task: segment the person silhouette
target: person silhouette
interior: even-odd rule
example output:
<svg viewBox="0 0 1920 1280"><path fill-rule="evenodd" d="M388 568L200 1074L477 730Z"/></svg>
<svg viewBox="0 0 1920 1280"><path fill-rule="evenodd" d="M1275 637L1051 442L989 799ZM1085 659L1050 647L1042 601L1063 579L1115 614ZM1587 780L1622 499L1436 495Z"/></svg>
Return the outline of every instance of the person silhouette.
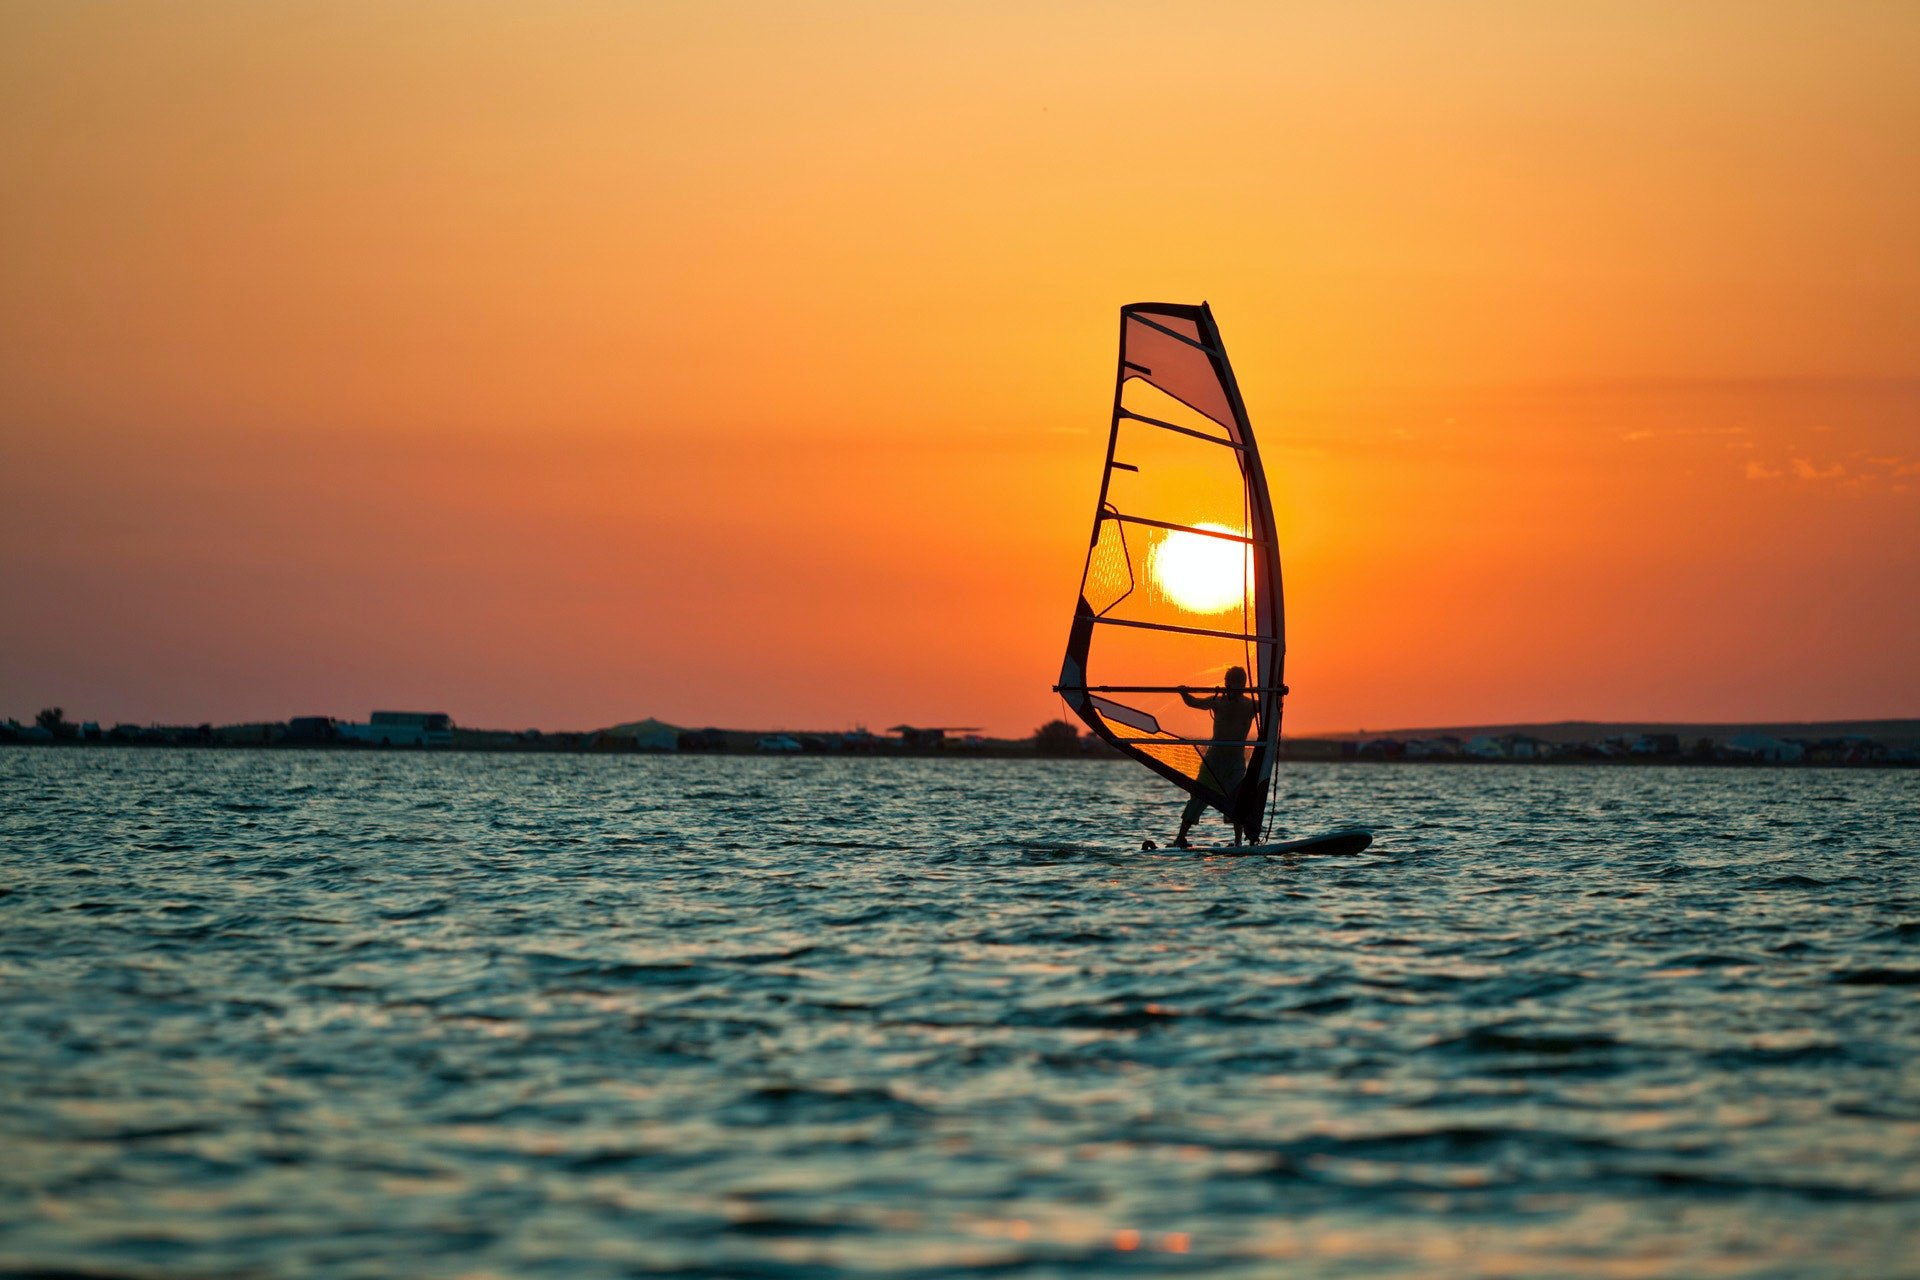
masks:
<svg viewBox="0 0 1920 1280"><path fill-rule="evenodd" d="M1243 667L1233 666L1225 674L1225 688L1210 696L1195 695L1189 687L1181 686L1178 694L1189 707L1212 712L1212 744L1205 749L1198 779L1203 784L1231 797L1245 775L1245 742L1258 714L1258 700L1247 693L1247 673ZM1189 848L1188 834L1208 803L1203 795L1196 792L1187 803L1172 847ZM1245 834L1235 825L1236 842ZM1257 838L1257 832L1246 837Z"/></svg>

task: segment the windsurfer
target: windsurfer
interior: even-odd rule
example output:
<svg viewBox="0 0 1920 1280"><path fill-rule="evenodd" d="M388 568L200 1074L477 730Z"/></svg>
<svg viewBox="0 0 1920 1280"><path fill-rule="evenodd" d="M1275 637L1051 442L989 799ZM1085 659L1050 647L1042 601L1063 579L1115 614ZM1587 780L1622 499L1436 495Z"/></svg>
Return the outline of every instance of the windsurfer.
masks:
<svg viewBox="0 0 1920 1280"><path fill-rule="evenodd" d="M1258 700L1246 694L1247 674L1243 667L1233 666L1225 674L1225 689L1208 696L1198 695L1183 685L1178 694L1189 707L1212 712L1212 744L1204 753L1198 780L1204 785L1232 797L1245 775L1245 741L1258 715ZM1188 833L1203 812L1207 802L1204 793L1196 792L1186 805L1173 847L1189 848ZM1236 838L1258 839L1258 833L1242 833L1236 823Z"/></svg>

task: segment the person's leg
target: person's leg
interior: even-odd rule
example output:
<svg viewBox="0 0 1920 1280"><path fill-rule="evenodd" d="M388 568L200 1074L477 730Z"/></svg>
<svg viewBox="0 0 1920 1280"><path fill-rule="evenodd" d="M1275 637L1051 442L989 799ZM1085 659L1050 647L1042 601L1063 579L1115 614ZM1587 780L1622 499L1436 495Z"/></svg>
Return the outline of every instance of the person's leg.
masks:
<svg viewBox="0 0 1920 1280"><path fill-rule="evenodd" d="M1194 823L1198 820L1205 808L1205 802L1202 796L1196 794L1191 796L1183 812L1178 833L1173 843L1173 847L1184 848L1188 847L1188 834Z"/></svg>
<svg viewBox="0 0 1920 1280"><path fill-rule="evenodd" d="M1238 785L1244 766L1240 748L1215 746L1204 755L1199 775L1200 782L1230 795ZM1176 839L1176 846L1185 847L1187 833L1205 810L1206 804L1203 798L1197 794L1191 797L1183 814L1180 834ZM1239 827L1234 824L1235 838L1239 843Z"/></svg>

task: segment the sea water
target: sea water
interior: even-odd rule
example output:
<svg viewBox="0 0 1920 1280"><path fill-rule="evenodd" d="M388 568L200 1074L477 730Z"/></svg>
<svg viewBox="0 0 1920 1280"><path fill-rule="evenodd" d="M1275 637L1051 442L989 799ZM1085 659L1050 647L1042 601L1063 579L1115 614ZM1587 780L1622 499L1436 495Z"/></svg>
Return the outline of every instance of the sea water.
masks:
<svg viewBox="0 0 1920 1280"><path fill-rule="evenodd" d="M1498 766L1289 766L1280 793L1288 835L1362 822L1379 831L1369 855L1292 861L1141 854L1140 838L1170 836L1179 798L1125 763L460 755L0 748L0 1270L101 1276L1568 1275L1896 1275L1920 1269L1920 774L1905 772Z"/></svg>

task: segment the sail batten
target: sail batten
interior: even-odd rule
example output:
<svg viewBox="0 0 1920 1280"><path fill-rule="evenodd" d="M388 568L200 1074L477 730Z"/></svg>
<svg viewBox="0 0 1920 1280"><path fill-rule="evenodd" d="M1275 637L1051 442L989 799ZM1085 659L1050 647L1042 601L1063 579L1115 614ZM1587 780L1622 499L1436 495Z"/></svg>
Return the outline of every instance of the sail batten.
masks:
<svg viewBox="0 0 1920 1280"><path fill-rule="evenodd" d="M1173 693L1189 686L1165 685L1121 685L1103 684L1076 686L1075 692L1100 693L1129 693L1150 692ZM1285 687L1276 687L1271 690L1263 688L1249 688L1248 693L1276 692L1285 693ZM1054 692L1062 692L1067 686L1055 686Z"/></svg>
<svg viewBox="0 0 1920 1280"><path fill-rule="evenodd" d="M1143 744L1151 744L1163 746L1191 746L1200 747L1223 746L1246 746L1246 739L1236 739L1185 738L1166 736L1132 737L1117 734L1113 740L1120 743Z"/></svg>
<svg viewBox="0 0 1920 1280"><path fill-rule="evenodd" d="M1140 422L1207 441L1230 449L1243 450L1246 446L1210 433L1164 421L1138 413L1122 410L1119 416L1127 420Z"/></svg>
<svg viewBox="0 0 1920 1280"><path fill-rule="evenodd" d="M1265 473L1219 331L1206 304L1139 303L1122 308L1115 394L1094 526L1057 691L1095 734L1128 756L1257 833L1263 825L1266 793L1278 747L1284 683L1284 615L1279 558ZM1246 740L1223 736L1217 726L1236 732L1251 719ZM1234 679L1245 688L1238 696L1225 692ZM1125 703L1097 695L1127 693Z"/></svg>
<svg viewBox="0 0 1920 1280"><path fill-rule="evenodd" d="M1268 545L1245 535L1225 530L1209 529L1199 526L1180 524L1137 516L1108 512L1103 518L1149 527L1214 538L1257 546ZM1127 464L1117 462L1110 464L1113 469L1138 473L1138 468Z"/></svg>
<svg viewBox="0 0 1920 1280"><path fill-rule="evenodd" d="M1175 339L1186 343L1210 354L1219 354L1216 349L1196 339L1180 333L1151 319L1145 314L1136 310L1131 318L1137 322Z"/></svg>
<svg viewBox="0 0 1920 1280"><path fill-rule="evenodd" d="M1230 631L1151 622L1129 619L1119 619L1096 614L1092 621L1104 625L1121 626L1180 635L1187 635L1249 643L1272 644L1279 643L1278 638L1254 633Z"/></svg>

